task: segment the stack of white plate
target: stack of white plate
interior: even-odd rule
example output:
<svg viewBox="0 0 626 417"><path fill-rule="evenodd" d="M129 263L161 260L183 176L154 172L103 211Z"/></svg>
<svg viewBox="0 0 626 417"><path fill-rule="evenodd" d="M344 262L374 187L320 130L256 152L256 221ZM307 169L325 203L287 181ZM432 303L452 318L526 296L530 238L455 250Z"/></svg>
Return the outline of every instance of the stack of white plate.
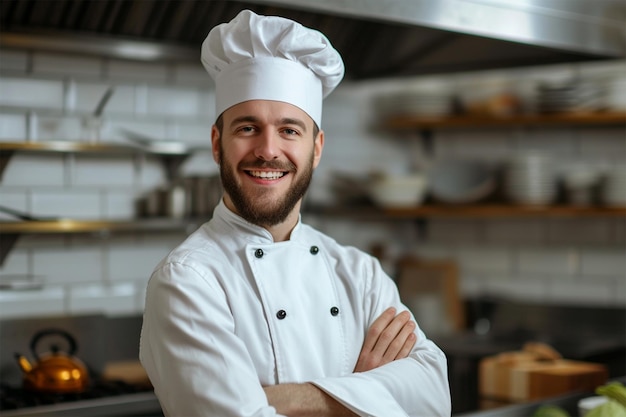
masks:
<svg viewBox="0 0 626 417"><path fill-rule="evenodd" d="M557 187L557 183L552 160L548 155L533 152L521 154L515 157L511 160L506 173L506 190L507 194L511 200L519 204L544 205L552 203L556 197Z"/></svg>
<svg viewBox="0 0 626 417"><path fill-rule="evenodd" d="M420 116L427 116L431 117L448 115L452 113L453 105L453 97L449 94L433 92L427 92L413 91L411 92L400 92L378 96L375 100L375 106L376 110L380 115L385 116L404 114Z"/></svg>
<svg viewBox="0 0 626 417"><path fill-rule="evenodd" d="M612 206L626 206L626 166L615 166L607 171L606 178L606 184L604 192L604 199L606 204Z"/></svg>
<svg viewBox="0 0 626 417"><path fill-rule="evenodd" d="M537 104L539 112L591 111L599 110L607 107L607 98L604 90L600 85L589 82L573 82L565 84L551 84L553 85L543 84L538 87L537 94Z"/></svg>

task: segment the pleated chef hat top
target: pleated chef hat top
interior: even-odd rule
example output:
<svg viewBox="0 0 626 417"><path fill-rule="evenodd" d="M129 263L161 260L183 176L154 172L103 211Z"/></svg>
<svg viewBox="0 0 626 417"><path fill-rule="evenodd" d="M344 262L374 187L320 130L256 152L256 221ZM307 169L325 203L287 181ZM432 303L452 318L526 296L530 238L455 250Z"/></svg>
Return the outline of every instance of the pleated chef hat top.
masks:
<svg viewBox="0 0 626 417"><path fill-rule="evenodd" d="M202 45L201 60L205 68L215 81L216 87L216 114L219 115L228 108L242 102L255 99L281 101L295 105L307 113L317 124L321 127L322 100L339 84L344 74L344 66L340 55L322 33L285 18L274 16L260 16L248 10L243 10L230 22L218 25L211 30Z"/></svg>

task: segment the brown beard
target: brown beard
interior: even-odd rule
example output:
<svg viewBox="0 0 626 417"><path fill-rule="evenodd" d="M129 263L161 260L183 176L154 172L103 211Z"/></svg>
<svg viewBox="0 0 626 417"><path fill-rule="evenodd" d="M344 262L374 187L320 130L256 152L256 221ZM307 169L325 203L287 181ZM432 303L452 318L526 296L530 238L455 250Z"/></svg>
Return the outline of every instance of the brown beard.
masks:
<svg viewBox="0 0 626 417"><path fill-rule="evenodd" d="M225 159L221 140L219 140L220 173L224 189L231 199L239 215L249 222L262 227L270 227L284 222L295 206L304 196L310 184L312 177L314 156L313 151L308 163L301 172L296 170L294 165L275 162L258 160L251 163L240 163L237 169L270 168L288 171L290 175L295 175L295 181L284 196L274 201L262 201L264 196L262 192L255 195L246 195L237 180L236 171Z"/></svg>

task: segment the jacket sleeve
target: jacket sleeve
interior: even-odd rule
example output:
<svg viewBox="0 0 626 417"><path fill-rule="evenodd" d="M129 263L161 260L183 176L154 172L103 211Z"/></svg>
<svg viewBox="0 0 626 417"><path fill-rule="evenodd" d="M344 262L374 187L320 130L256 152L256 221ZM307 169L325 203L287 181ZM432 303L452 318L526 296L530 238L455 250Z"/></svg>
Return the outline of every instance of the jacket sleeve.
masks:
<svg viewBox="0 0 626 417"><path fill-rule="evenodd" d="M223 290L196 272L192 267L174 263L166 263L158 268L153 274L148 285L140 346L140 359L152 383L165 415L173 416L269 417L278 415L268 402L248 352L241 340L235 335L233 321Z"/></svg>
<svg viewBox="0 0 626 417"><path fill-rule="evenodd" d="M409 356L363 373L355 373L339 377L320 378L311 382L360 416L391 417L401 416L422 417L451 416L451 403L447 372L447 361L444 353L420 330L419 323L415 330L417 341ZM371 278L365 290L363 309L368 312L369 322L368 327L387 307L394 306L398 311L409 310L401 303L396 284L386 275L377 260L372 260L362 272Z"/></svg>

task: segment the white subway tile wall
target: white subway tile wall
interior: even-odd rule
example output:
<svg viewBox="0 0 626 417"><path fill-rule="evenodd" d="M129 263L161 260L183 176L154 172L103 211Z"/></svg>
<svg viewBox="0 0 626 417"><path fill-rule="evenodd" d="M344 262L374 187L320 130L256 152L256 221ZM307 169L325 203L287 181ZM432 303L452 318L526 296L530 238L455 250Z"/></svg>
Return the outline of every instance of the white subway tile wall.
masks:
<svg viewBox="0 0 626 417"><path fill-rule="evenodd" d="M0 70L10 70L17 71L21 73L26 73L29 63L29 53L25 51L13 50L2 50L0 53Z"/></svg>
<svg viewBox="0 0 626 417"><path fill-rule="evenodd" d="M0 189L5 190L16 189L16 187L32 187L36 188L47 187L64 187L66 176L66 166L63 155L43 155L19 153L14 155L3 173L1 188Z"/></svg>
<svg viewBox="0 0 626 417"><path fill-rule="evenodd" d="M33 54L32 63L32 70L35 75L58 75L62 77L71 71L72 76L85 76L98 77L102 72L102 61L77 55L38 52L40 53Z"/></svg>
<svg viewBox="0 0 626 417"><path fill-rule="evenodd" d="M13 141L17 138L22 138L26 137L27 127L26 119L27 120L26 114L0 114L0 142Z"/></svg>
<svg viewBox="0 0 626 417"><path fill-rule="evenodd" d="M49 286L41 290L35 291L0 291L0 313L2 318L46 317L44 316L62 315L68 313L65 302L66 292L62 287Z"/></svg>
<svg viewBox="0 0 626 417"><path fill-rule="evenodd" d="M72 286L68 290L68 303L67 307L68 313L77 315L84 314L93 314L102 313L110 316L127 315L136 313L136 292L135 285L130 282L109 285L103 284L95 284L87 285L81 284Z"/></svg>
<svg viewBox="0 0 626 417"><path fill-rule="evenodd" d="M62 80L53 80L30 78L6 77L3 76L0 80L0 104L4 106L9 106L22 107L26 109L59 110L63 110L64 84Z"/></svg>
<svg viewBox="0 0 626 417"><path fill-rule="evenodd" d="M556 303L626 305L626 219L433 219L420 225L413 221L388 223L304 216L307 220L343 243L369 250L376 244L385 243L390 257L410 252L426 258L455 259L459 264L463 296L498 295ZM0 60L0 141L98 140L114 143L130 143L137 134L154 140L175 139L193 146L210 146L211 125L215 117L213 84L200 64L152 64L74 55L6 50ZM185 233L134 233L105 235L21 235L0 267L0 282L37 280L44 284L40 290L20 291L0 290L0 318L100 312L113 315L141 313L149 274L163 256L185 237ZM383 91L436 86L458 92L468 99L483 98L506 87L531 100L537 82L584 74L606 78L622 76L624 61L479 72L467 74L355 83L345 82L325 103L323 120L327 146L306 201L327 202L334 198L327 188L335 172L364 173L371 171L402 172L424 166L424 153L416 134L398 135L372 128L378 121L372 98ZM148 156L127 157L17 154L9 161L0 184L0 204L34 215L83 219L133 219L136 198L168 181L159 158ZM437 131L432 146L435 158L458 157L503 161L521 151L531 149L544 151L554 156L556 167L581 162L600 167L626 163L625 127L595 128L554 127L549 129L454 129ZM202 152L186 160L180 170L183 176L218 172L210 152ZM98 128L90 117L109 85L115 88ZM392 262L382 264L392 274ZM0 214L2 220L12 216Z"/></svg>

